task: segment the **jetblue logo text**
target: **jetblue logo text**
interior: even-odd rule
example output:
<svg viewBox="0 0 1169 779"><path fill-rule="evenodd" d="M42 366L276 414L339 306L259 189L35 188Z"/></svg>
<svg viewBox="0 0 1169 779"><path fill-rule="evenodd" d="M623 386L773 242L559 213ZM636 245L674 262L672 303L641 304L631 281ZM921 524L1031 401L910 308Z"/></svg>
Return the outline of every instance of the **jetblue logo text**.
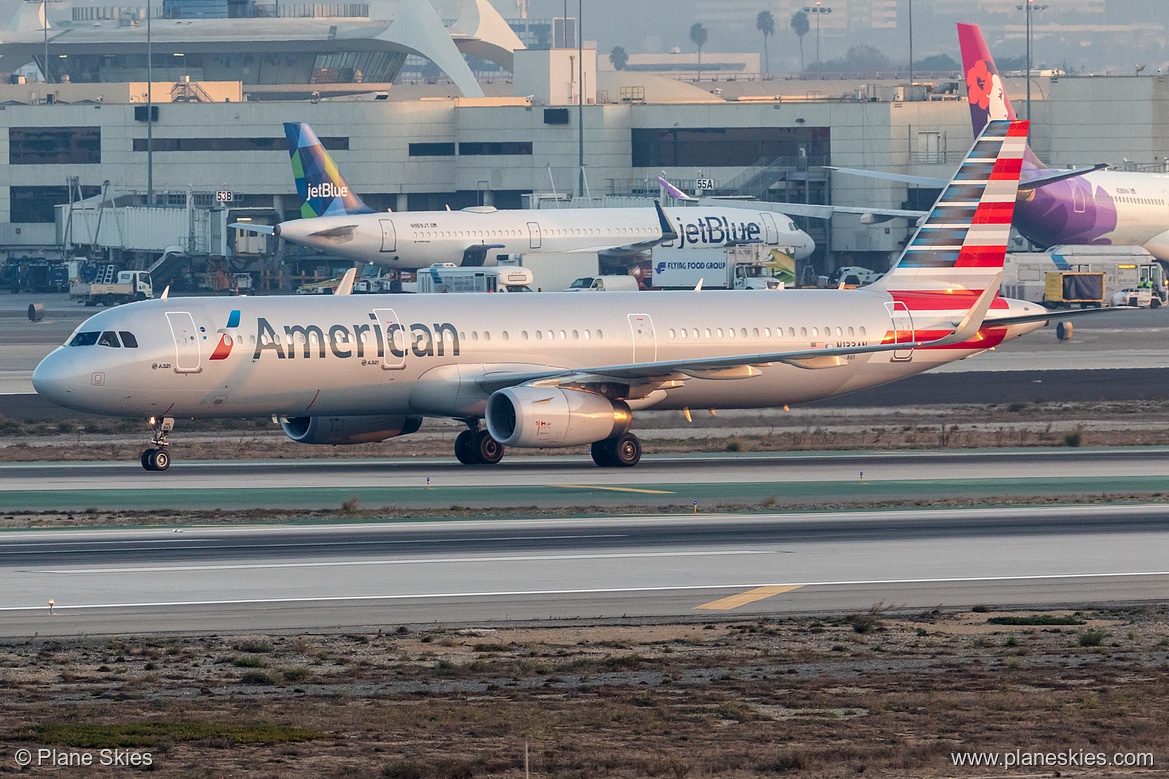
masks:
<svg viewBox="0 0 1169 779"><path fill-rule="evenodd" d="M381 323L370 313L371 323L349 325L335 324L327 328L315 325L284 325L282 337L277 335L277 330L264 318L258 318L256 342L253 358L257 360L266 352L273 352L278 359L297 359L325 358L327 351L337 358L384 358L388 355L397 358L405 358L409 353L416 357L459 356L460 352L458 331L451 323L421 324Z"/></svg>
<svg viewBox="0 0 1169 779"><path fill-rule="evenodd" d="M726 217L711 217L697 218L694 222L686 223L676 216L678 227L678 248L684 248L689 245L706 245L716 247L727 243L759 241L762 229L757 222L745 222L731 223ZM663 245L668 247L675 245L671 242Z"/></svg>
<svg viewBox="0 0 1169 779"><path fill-rule="evenodd" d="M327 181L321 184L307 186L307 198L331 198L348 196L349 191L347 186L336 186L331 182Z"/></svg>

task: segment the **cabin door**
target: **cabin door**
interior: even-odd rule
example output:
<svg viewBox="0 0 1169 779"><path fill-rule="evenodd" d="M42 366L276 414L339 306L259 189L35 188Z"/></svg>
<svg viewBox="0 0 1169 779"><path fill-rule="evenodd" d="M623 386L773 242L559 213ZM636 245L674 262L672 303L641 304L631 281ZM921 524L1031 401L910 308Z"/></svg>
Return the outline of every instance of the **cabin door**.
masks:
<svg viewBox="0 0 1169 779"><path fill-rule="evenodd" d="M396 251L396 231L392 220L388 219L379 219L382 237L381 252L392 252Z"/></svg>
<svg viewBox="0 0 1169 779"><path fill-rule="evenodd" d="M176 347L176 355L174 370L179 373L195 373L201 371L201 359L198 328L196 328L192 315L188 312L165 312Z"/></svg>
<svg viewBox="0 0 1169 779"><path fill-rule="evenodd" d="M656 361L656 336L651 317L647 314L629 314L628 319L631 330L633 349L632 362L637 363Z"/></svg>
<svg viewBox="0 0 1169 779"><path fill-rule="evenodd" d="M529 232L529 249L539 249L542 245L542 237L540 225L536 222L528 222L527 225Z"/></svg>
<svg viewBox="0 0 1169 779"><path fill-rule="evenodd" d="M358 335L358 339L369 335L363 341L363 351L367 359L374 356L380 345L383 350L382 364L383 370L401 370L405 368L406 355L409 348L409 334L393 309L381 308L372 310L376 321L374 326L380 329L381 335L364 333Z"/></svg>
<svg viewBox="0 0 1169 779"><path fill-rule="evenodd" d="M915 335L911 313L904 302L900 301L885 304L890 312L894 337L894 343L912 343ZM893 351L892 357L893 361L908 361L912 359L912 348Z"/></svg>

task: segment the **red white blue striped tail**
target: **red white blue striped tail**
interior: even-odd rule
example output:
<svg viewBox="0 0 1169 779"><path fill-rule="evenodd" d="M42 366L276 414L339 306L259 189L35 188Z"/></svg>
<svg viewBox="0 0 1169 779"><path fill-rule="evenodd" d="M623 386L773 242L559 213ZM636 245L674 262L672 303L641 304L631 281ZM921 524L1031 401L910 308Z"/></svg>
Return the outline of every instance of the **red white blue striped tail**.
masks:
<svg viewBox="0 0 1169 779"><path fill-rule="evenodd" d="M987 124L893 268L873 286L890 291L944 291L963 290L981 292L996 279L1004 264L1029 126L1027 121L993 120Z"/></svg>

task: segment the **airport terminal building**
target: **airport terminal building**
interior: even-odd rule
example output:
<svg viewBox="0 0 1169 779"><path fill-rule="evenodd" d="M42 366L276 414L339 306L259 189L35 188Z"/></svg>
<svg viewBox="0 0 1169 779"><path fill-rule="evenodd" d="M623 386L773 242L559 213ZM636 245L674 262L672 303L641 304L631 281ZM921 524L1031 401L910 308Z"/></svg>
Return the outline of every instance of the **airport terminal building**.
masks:
<svg viewBox="0 0 1169 779"><path fill-rule="evenodd" d="M959 83L910 86L892 82L753 80L682 82L649 73L597 70L595 48L584 48L583 91L574 49L528 50L496 29L484 12L443 42L410 40L396 23L345 22L336 18L248 20L258 22L296 21L304 39L324 42L304 57L382 63L367 72L387 75L405 51L460 55L446 78L418 84L356 82L352 66L304 83L302 61L290 56L284 74L267 80L220 67L208 80L208 63L228 61L207 51L212 31L237 20L216 19L172 29L163 52L165 81L155 72L149 115L137 70L118 83L105 82L102 68L75 66L88 76L63 82L64 65L50 65L51 83L21 82L0 87L0 244L8 256L51 255L62 243L58 205L102 190L145 193L149 177L168 203L225 208L229 218L273 223L299 215L282 123L301 120L313 126L351 187L374 209L424 210L486 205L514 209L534 201L526 195L657 196L660 174L689 191L702 182L720 193L799 203L926 209L937 190L831 173L829 165L946 178L971 143L970 115ZM1051 78L1036 89L1032 146L1052 166L1096 163L1162 166L1169 157L1169 76ZM841 215L805 224L819 245L813 260L821 270L849 263L879 268L901 250L911 230L905 219L863 225L858 217ZM35 56L28 42L0 32L0 64L23 58L52 61L82 56L66 47L68 36ZM512 78L468 83L463 53L505 60ZM232 256L271 255L276 248L238 235L226 235L225 251ZM73 34L89 51L101 50L100 35L127 36L126 28L91 28ZM244 51L258 48L240 26L215 45ZM1023 114L1025 81L1007 79L1012 99ZM579 192L581 149L587 192Z"/></svg>

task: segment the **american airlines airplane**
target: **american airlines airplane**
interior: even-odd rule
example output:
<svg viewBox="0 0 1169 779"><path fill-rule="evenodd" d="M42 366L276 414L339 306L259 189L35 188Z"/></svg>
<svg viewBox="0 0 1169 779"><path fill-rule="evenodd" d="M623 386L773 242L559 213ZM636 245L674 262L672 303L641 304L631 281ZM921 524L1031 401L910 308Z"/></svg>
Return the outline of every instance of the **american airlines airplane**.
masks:
<svg viewBox="0 0 1169 779"><path fill-rule="evenodd" d="M634 258L658 245L680 248L718 248L741 243L760 243L779 250L798 260L808 257L815 248L813 240L784 214L722 207L640 208L498 210L492 207L475 207L459 210L396 213L377 212L365 205L347 184L309 125L302 123L284 123L303 218L269 226L235 222L232 227L276 236L364 263L371 262L403 270L426 268L437 262L453 262L466 266L495 265L499 254L569 253L604 252L610 256Z"/></svg>
<svg viewBox="0 0 1169 779"><path fill-rule="evenodd" d="M455 440L455 456L465 464L497 464L508 446L543 448L589 444L598 466L634 466L641 457L641 443L630 430L634 414L642 409L757 408L804 402L891 382L980 352L1033 330L1054 316L1037 304L1000 298L998 292L1028 130L1027 122L990 121L892 270L874 285L854 290L623 292L594 296L553 293L523 296L465 295L189 298L137 302L97 313L38 365L32 379L37 392L59 404L87 412L151 419L155 437L140 459L147 470L165 471L171 462L168 436L176 418L276 415L295 442L336 445L378 441L416 431L424 417L455 418L468 426Z"/></svg>
<svg viewBox="0 0 1169 779"><path fill-rule="evenodd" d="M1014 226L1030 242L1046 248L1058 245L1116 245L1141 246L1159 260L1169 261L1169 175L1101 170L1105 165L1069 170L1050 169L1028 147L1024 156L1019 201L1015 209ZM989 120L1014 120L1016 115L978 25L957 24L974 134L978 134ZM936 179L836 168L839 172L872 176L928 186L943 186L946 182Z"/></svg>

